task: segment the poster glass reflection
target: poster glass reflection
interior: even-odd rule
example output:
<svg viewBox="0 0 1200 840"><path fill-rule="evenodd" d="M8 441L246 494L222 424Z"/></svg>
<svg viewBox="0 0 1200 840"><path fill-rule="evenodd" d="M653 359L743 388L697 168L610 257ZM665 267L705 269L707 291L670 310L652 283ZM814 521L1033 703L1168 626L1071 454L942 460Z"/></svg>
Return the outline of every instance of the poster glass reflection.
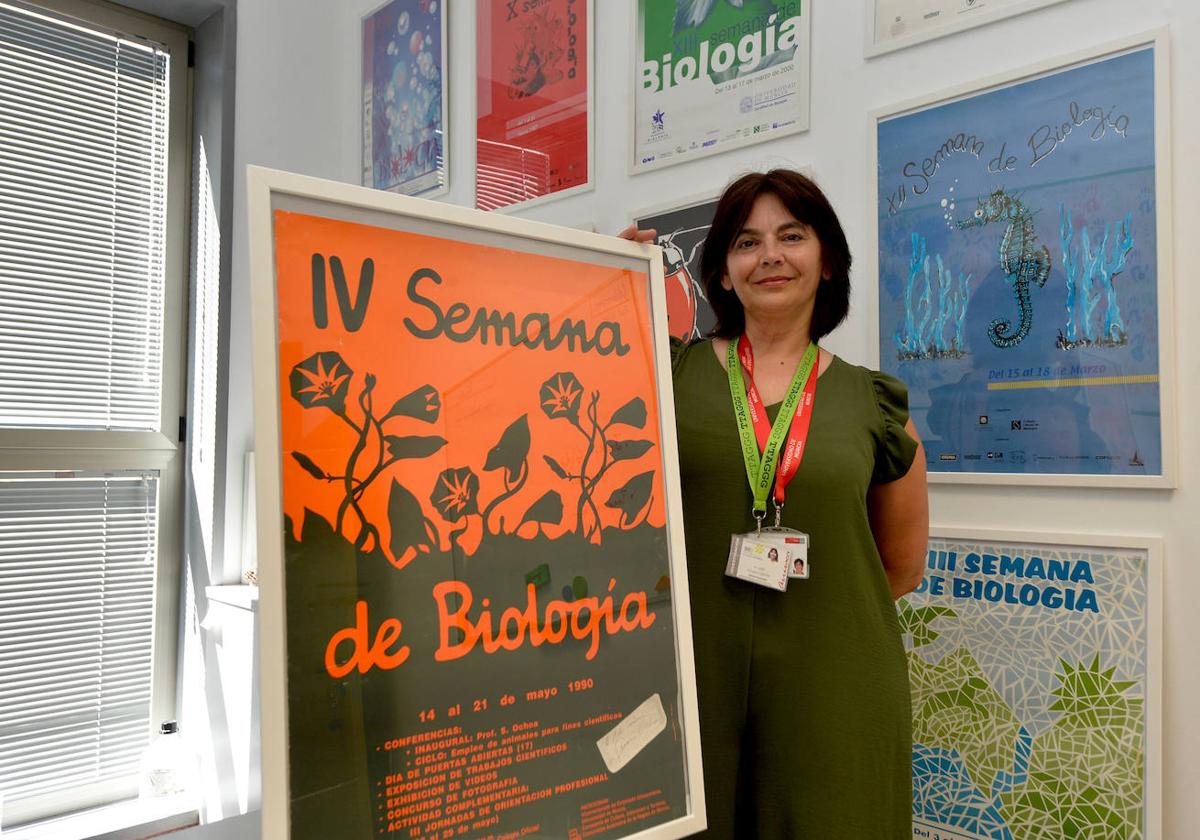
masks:
<svg viewBox="0 0 1200 840"><path fill-rule="evenodd" d="M1097 535L1042 534L933 528L923 583L896 603L908 653L913 711L914 836L959 840L1086 836L1152 838L1161 837L1161 625L1162 547L1158 540Z"/></svg>
<svg viewBox="0 0 1200 840"><path fill-rule="evenodd" d="M1174 429L1169 256L1170 196L1165 36L1130 41L1001 82L958 91L876 114L880 369L905 380L933 480L1167 486L1172 482Z"/></svg>
<svg viewBox="0 0 1200 840"><path fill-rule="evenodd" d="M592 189L592 0L544 0L516 3L505 0L476 0L477 135L476 208L491 210L524 206Z"/></svg>
<svg viewBox="0 0 1200 840"><path fill-rule="evenodd" d="M264 681L264 833L276 838L498 836L680 837L703 827L703 799L661 267L656 251L620 240L281 173L253 170L251 185L255 270L256 403Z"/></svg>
<svg viewBox="0 0 1200 840"><path fill-rule="evenodd" d="M429 199L448 191L449 167L446 153L448 88L446 69L447 28L445 0L393 0L363 19L362 50L362 185Z"/></svg>

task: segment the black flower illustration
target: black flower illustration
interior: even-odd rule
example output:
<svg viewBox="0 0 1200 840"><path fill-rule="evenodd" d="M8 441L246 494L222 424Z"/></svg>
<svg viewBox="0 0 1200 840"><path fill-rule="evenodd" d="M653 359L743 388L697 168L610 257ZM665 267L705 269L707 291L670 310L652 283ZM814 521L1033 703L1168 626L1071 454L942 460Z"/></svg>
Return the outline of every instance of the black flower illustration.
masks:
<svg viewBox="0 0 1200 840"><path fill-rule="evenodd" d="M446 469L438 477L430 500L442 516L449 522L458 522L466 515L478 513L477 495L479 488L479 477L468 467Z"/></svg>
<svg viewBox="0 0 1200 840"><path fill-rule="evenodd" d="M549 418L566 417L577 424L579 409L583 390L582 386L575 374L570 372L561 372L552 376L541 386L540 395L541 405L544 412Z"/></svg>
<svg viewBox="0 0 1200 840"><path fill-rule="evenodd" d="M306 408L325 406L337 413L344 413L345 403L352 371L336 351L317 352L293 367L289 379L292 396Z"/></svg>

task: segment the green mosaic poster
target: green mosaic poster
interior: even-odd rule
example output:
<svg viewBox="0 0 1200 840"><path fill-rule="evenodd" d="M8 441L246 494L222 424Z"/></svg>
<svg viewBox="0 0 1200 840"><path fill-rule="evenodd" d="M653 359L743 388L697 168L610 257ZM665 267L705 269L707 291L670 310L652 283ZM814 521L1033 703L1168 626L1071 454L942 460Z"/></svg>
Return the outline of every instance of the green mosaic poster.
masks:
<svg viewBox="0 0 1200 840"><path fill-rule="evenodd" d="M909 660L913 708L914 836L952 840L1019 840L1023 838L1101 838L1121 840L1158 836L1157 777L1158 710L1157 545L1107 539L1118 546L1041 539L1024 541L1002 534L943 534L930 540L925 578L918 590L897 602Z"/></svg>

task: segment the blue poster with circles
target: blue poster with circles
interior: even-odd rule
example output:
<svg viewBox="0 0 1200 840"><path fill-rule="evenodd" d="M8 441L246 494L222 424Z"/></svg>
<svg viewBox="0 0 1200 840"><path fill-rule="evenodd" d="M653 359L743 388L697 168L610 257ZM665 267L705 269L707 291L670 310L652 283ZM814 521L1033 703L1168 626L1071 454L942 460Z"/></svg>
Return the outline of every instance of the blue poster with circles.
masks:
<svg viewBox="0 0 1200 840"><path fill-rule="evenodd" d="M447 87L444 61L446 30L444 0L393 0L363 18L362 87L362 184L368 186L409 195L424 194L428 197L444 192L448 185L448 168L445 153Z"/></svg>
<svg viewBox="0 0 1200 840"><path fill-rule="evenodd" d="M912 414L924 442L931 473L1154 477L1164 474L1158 240L1163 218L1156 187L1155 43L1150 43L879 119L877 126L880 324L880 368L908 384Z"/></svg>

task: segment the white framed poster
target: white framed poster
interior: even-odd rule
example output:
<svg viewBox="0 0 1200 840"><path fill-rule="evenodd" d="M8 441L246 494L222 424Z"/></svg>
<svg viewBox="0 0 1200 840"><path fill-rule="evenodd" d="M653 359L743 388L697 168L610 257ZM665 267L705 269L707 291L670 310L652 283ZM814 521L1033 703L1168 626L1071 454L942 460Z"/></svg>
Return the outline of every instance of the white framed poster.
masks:
<svg viewBox="0 0 1200 840"><path fill-rule="evenodd" d="M740 2L665 2L638 0L633 32L634 56L631 105L633 136L630 174L636 174L807 130L810 111L811 3L804 0L744 0Z"/></svg>
<svg viewBox="0 0 1200 840"><path fill-rule="evenodd" d="M917 590L899 599L897 607L908 653L914 722L914 837L940 837L949 840L1007 840L1024 837L1114 837L1153 840L1161 837L1162 673L1162 543L1153 537L1031 533L934 527L931 534L925 578Z"/></svg>
<svg viewBox="0 0 1200 840"><path fill-rule="evenodd" d="M1171 184L1167 38L1165 30L1131 37L1105 46L877 111L871 116L870 143L877 188L874 214L879 302L879 367L908 385L912 415L924 442L931 482L1167 487L1174 484L1176 427L1171 254Z"/></svg>
<svg viewBox="0 0 1200 840"><path fill-rule="evenodd" d="M655 243L662 249L670 336L686 341L702 338L711 332L716 320L703 288L700 272L700 264L704 244L720 195L708 193L653 206L633 213L630 220L641 229L654 229L656 233Z"/></svg>
<svg viewBox="0 0 1200 840"><path fill-rule="evenodd" d="M867 27L865 57L872 57L995 21L1059 3L1065 0L867 0Z"/></svg>
<svg viewBox="0 0 1200 840"><path fill-rule="evenodd" d="M678 838L704 828L705 816L661 264L657 249L604 236L253 167L248 188L251 228L262 659L264 837L294 839L458 836L567 836Z"/></svg>
<svg viewBox="0 0 1200 840"><path fill-rule="evenodd" d="M449 190L448 130L447 19L446 4L424 0L392 0L362 19L362 185L431 199Z"/></svg>
<svg viewBox="0 0 1200 840"><path fill-rule="evenodd" d="M594 50L593 0L538 0L534 2L502 0L476 0L476 208L505 211L521 209L594 189Z"/></svg>

